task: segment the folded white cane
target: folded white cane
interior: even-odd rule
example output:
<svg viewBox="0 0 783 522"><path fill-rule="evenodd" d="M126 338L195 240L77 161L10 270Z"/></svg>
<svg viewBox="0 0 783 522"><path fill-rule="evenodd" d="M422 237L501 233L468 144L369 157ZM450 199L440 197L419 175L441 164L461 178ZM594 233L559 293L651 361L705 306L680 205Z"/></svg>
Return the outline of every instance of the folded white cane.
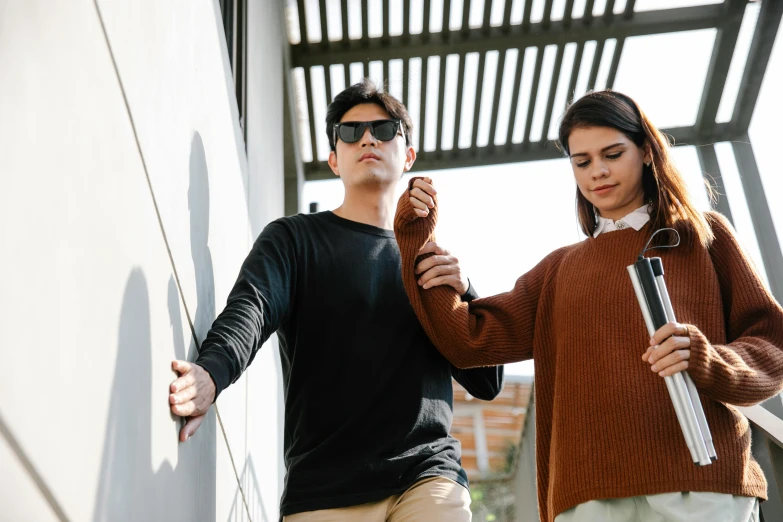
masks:
<svg viewBox="0 0 783 522"><path fill-rule="evenodd" d="M708 465L717 459L710 432L696 387L685 370L664 378L668 390L682 431L693 462L698 465ZM649 334L653 336L657 330L669 322L674 322L675 318L663 276L663 266L660 258L645 258L642 251L636 263L627 267Z"/></svg>

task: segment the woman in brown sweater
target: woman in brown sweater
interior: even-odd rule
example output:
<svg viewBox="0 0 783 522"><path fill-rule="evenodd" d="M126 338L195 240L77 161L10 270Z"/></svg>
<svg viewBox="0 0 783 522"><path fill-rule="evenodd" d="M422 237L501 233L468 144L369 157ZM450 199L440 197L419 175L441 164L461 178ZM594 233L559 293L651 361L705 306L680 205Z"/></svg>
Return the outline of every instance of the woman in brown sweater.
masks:
<svg viewBox="0 0 783 522"><path fill-rule="evenodd" d="M587 240L554 251L519 279L511 292L464 303L448 286L431 287L433 279L420 279L431 263L426 257L448 254L425 245L433 239L437 216L437 197L429 179L414 179L399 201L394 230L401 250L404 283L413 308L431 340L454 365L465 368L534 359L536 380L537 480L541 521L758 520L758 499L766 499L766 480L750 451L749 422L731 405L751 405L776 395L783 387L783 310L766 289L726 220L717 213L697 211L669 154L669 143L630 97L609 91L587 94L568 109L559 128L560 146L570 159L576 180L578 217ZM660 251L672 302L680 322L664 326L650 340L625 266L632 265L654 231L668 226L677 230L683 241L679 247ZM703 468L693 465L662 377L687 369L698 388L719 460Z"/></svg>

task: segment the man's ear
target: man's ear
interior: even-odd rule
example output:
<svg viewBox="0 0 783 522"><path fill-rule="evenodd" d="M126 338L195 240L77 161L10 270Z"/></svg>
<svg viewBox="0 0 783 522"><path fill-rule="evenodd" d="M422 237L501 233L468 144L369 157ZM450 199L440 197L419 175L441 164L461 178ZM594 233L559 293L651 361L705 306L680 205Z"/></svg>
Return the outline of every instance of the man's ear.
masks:
<svg viewBox="0 0 783 522"><path fill-rule="evenodd" d="M412 167L416 159L416 153L414 147L408 147L406 154L406 160L404 168L404 172L408 172Z"/></svg>
<svg viewBox="0 0 783 522"><path fill-rule="evenodd" d="M340 177L339 169L338 167L336 153L335 151L330 151L330 153L328 159L328 163L330 167L334 174L338 177Z"/></svg>

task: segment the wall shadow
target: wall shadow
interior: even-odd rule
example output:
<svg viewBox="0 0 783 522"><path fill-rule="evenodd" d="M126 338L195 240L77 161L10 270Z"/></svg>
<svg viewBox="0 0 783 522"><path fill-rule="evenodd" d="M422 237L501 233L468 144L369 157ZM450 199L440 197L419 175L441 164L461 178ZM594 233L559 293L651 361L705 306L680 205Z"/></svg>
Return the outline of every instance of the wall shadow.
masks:
<svg viewBox="0 0 783 522"><path fill-rule="evenodd" d="M164 407L169 412L168 388L153 389L152 365L169 363L153 356L149 292L146 278L142 270L137 268L128 277L121 305L117 355L102 456L100 477L93 515L93 521L157 520L214 522L216 518L216 458L217 430L215 414L212 409L194 437L184 443L178 443L175 466L167 459L157 470L153 469L152 457L153 438L163 436L177 438L183 420L169 413L172 424L165 434L153 432L152 416ZM197 305L193 324L196 335L203 338L215 317L213 264L208 244L209 234L209 179L203 143L199 134L194 132L190 150L188 202L190 221L191 253L196 276ZM174 357L193 361L197 357L198 343L189 331L187 351L179 291L172 276L168 281L167 302Z"/></svg>
<svg viewBox="0 0 783 522"><path fill-rule="evenodd" d="M196 281L197 302L193 320L195 332L199 339L203 339L215 318L214 273L211 253L209 245L210 211L210 195L208 170L204 145L200 134L196 131L192 137L189 164L189 174L190 180L188 192L188 205L190 221L190 246ZM193 339L188 352L188 360L196 360L198 346Z"/></svg>

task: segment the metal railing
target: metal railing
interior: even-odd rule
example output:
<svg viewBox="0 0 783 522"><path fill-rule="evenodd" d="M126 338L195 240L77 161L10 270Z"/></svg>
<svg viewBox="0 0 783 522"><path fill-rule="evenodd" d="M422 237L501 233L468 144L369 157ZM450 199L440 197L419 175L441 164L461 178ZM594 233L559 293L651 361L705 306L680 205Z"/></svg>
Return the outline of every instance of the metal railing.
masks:
<svg viewBox="0 0 783 522"><path fill-rule="evenodd" d="M770 522L783 520L783 400L779 395L762 404L749 407L736 407L740 412L747 417L751 424L752 436L752 452L754 457L759 463L768 481L768 500L761 504L762 521Z"/></svg>
<svg viewBox="0 0 783 522"><path fill-rule="evenodd" d="M761 522L783 521L783 396L779 395L761 404L749 407L735 407L750 421L752 434L752 454L760 465L768 481L768 500L761 504ZM535 443L535 431L534 426L535 412L534 401L531 400L518 454L515 482L516 506L516 522L538 522L534 449Z"/></svg>

